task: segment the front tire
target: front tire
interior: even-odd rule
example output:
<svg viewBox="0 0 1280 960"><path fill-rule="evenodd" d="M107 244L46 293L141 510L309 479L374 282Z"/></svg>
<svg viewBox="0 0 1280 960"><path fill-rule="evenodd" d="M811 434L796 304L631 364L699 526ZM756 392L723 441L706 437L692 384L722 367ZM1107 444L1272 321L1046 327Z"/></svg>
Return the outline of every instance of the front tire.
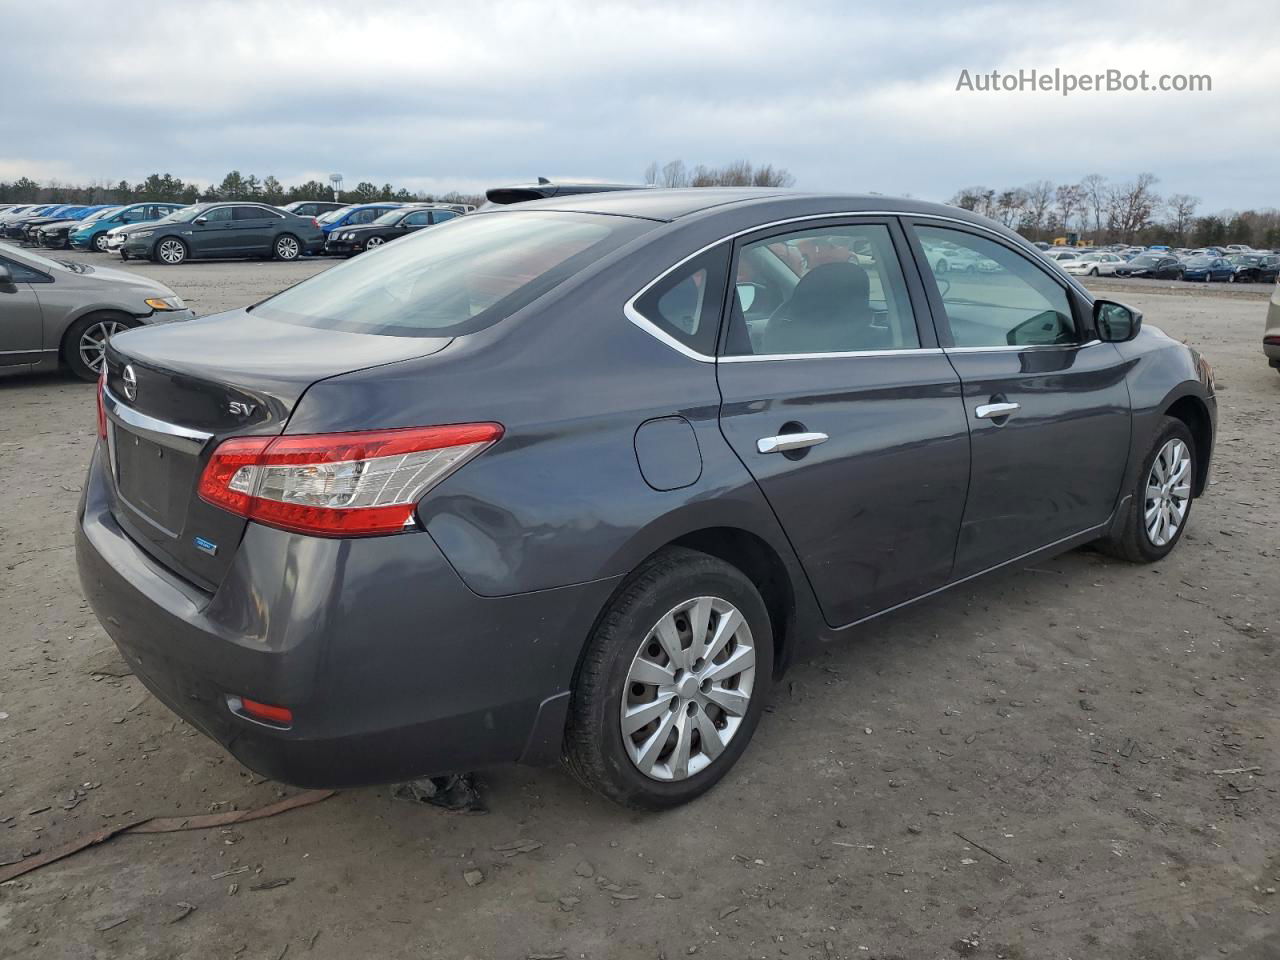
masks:
<svg viewBox="0 0 1280 960"><path fill-rule="evenodd" d="M1166 557L1178 543L1188 523L1197 468L1195 442L1189 429L1183 421L1166 416L1145 459L1125 511L1123 524L1117 536L1099 542L1104 552L1133 563L1154 563Z"/></svg>
<svg viewBox="0 0 1280 960"><path fill-rule="evenodd" d="M90 245L91 249L96 252L103 253L107 252L107 236L104 231L93 236Z"/></svg>
<svg viewBox="0 0 1280 960"><path fill-rule="evenodd" d="M712 556L682 548L668 548L651 557L623 586L602 615L585 649L572 692L565 741L565 759L570 770L585 786L624 806L645 810L668 809L690 801L713 787L745 751L767 699L772 677L773 641L769 615L757 588L740 570Z"/></svg>
<svg viewBox="0 0 1280 960"><path fill-rule="evenodd" d="M185 242L175 237L164 237L154 246L153 258L156 262L171 266L179 265L187 259L189 252Z"/></svg>
<svg viewBox="0 0 1280 960"><path fill-rule="evenodd" d="M1098 268L1094 267L1089 271L1089 275L1095 278L1099 276L1099 272Z"/></svg>
<svg viewBox="0 0 1280 960"><path fill-rule="evenodd" d="M108 338L115 334L138 325L136 321L112 314L91 314L79 319L69 327L63 338L62 355L70 370L80 379L91 382L98 380Z"/></svg>
<svg viewBox="0 0 1280 960"><path fill-rule="evenodd" d="M283 234L277 238L273 246L273 255L278 261L290 262L296 260L301 256L302 248L297 238L290 234Z"/></svg>

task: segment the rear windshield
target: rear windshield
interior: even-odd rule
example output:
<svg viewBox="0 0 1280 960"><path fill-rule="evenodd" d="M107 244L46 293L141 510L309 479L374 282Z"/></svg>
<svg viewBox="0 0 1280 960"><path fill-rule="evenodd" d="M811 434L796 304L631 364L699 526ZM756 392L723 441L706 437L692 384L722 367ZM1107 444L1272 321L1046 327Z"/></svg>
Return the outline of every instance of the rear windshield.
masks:
<svg viewBox="0 0 1280 960"><path fill-rule="evenodd" d="M506 318L589 265L655 226L652 221L589 214L533 211L461 217L332 268L285 291L252 309L270 319L324 329L394 336L446 337L466 334Z"/></svg>

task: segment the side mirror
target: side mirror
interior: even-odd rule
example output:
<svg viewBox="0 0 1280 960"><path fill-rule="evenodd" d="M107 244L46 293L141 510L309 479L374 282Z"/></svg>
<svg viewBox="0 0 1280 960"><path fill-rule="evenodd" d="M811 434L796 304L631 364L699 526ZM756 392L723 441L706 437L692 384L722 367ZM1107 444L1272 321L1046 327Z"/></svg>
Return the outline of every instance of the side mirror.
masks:
<svg viewBox="0 0 1280 960"><path fill-rule="evenodd" d="M13 283L11 271L6 265L0 264L0 286L7 286Z"/></svg>
<svg viewBox="0 0 1280 960"><path fill-rule="evenodd" d="M1134 309L1113 301L1097 300L1094 304L1094 315L1095 329L1100 340L1113 343L1126 342L1135 338L1141 328L1142 314Z"/></svg>
<svg viewBox="0 0 1280 960"><path fill-rule="evenodd" d="M208 218L204 216L201 216L196 218L193 222L196 225L203 225L208 222Z"/></svg>

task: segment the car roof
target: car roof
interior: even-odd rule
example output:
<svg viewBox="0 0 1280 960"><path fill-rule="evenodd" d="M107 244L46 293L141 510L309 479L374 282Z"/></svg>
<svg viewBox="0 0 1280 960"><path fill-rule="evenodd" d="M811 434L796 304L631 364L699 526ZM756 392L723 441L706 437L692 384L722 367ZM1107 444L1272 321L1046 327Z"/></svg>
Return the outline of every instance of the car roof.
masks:
<svg viewBox="0 0 1280 960"><path fill-rule="evenodd" d="M481 214L545 210L593 213L670 221L714 210L756 205L769 208L767 216L785 215L791 207L800 215L852 214L889 211L898 214L926 214L975 223L991 229L993 221L970 211L944 204L870 194L817 193L766 187L710 187L690 188L629 190L604 193L585 193L506 205L489 205L475 212ZM1001 227L1000 233L1010 233Z"/></svg>

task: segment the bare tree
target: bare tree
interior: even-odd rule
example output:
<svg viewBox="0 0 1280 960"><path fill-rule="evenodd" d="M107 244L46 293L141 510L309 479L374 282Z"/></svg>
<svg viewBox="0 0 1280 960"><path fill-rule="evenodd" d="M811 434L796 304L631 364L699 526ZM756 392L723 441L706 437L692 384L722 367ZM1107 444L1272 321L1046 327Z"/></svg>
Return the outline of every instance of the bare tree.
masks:
<svg viewBox="0 0 1280 960"><path fill-rule="evenodd" d="M655 185L658 183L659 171L659 166L657 161L652 161L646 168L644 174L644 182L649 185Z"/></svg>
<svg viewBox="0 0 1280 960"><path fill-rule="evenodd" d="M1094 233L1101 234L1103 221L1103 214L1108 205L1108 192L1106 179L1099 174L1094 173L1083 178L1080 184L1080 188L1085 209L1091 209L1094 215Z"/></svg>
<svg viewBox="0 0 1280 960"><path fill-rule="evenodd" d="M1002 191L995 197L995 206L996 218L1007 227L1011 228L1019 223L1028 204L1028 192L1020 187Z"/></svg>
<svg viewBox="0 0 1280 960"><path fill-rule="evenodd" d="M1058 187L1055 192L1055 201L1058 217L1063 231L1069 231L1072 218L1078 213L1084 215L1086 201L1083 190L1080 185L1064 184Z"/></svg>
<svg viewBox="0 0 1280 960"><path fill-rule="evenodd" d="M670 161L663 166L661 184L665 187L675 188L689 186L689 177L684 162L678 159Z"/></svg>
<svg viewBox="0 0 1280 960"><path fill-rule="evenodd" d="M1167 198L1166 203L1167 215L1180 246L1184 243L1185 237L1193 219L1195 210L1199 202L1199 198L1185 194L1174 194Z"/></svg>
<svg viewBox="0 0 1280 960"><path fill-rule="evenodd" d="M1041 180L1028 185L1024 192L1027 198L1026 207L1023 216L1023 224L1040 239L1039 234L1054 200L1055 192L1054 184L1047 180Z"/></svg>
<svg viewBox="0 0 1280 960"><path fill-rule="evenodd" d="M1151 173L1141 173L1133 181L1113 187L1108 193L1108 223L1126 241L1134 240L1134 235L1150 223L1153 213L1160 203L1160 197L1152 190L1158 179Z"/></svg>

